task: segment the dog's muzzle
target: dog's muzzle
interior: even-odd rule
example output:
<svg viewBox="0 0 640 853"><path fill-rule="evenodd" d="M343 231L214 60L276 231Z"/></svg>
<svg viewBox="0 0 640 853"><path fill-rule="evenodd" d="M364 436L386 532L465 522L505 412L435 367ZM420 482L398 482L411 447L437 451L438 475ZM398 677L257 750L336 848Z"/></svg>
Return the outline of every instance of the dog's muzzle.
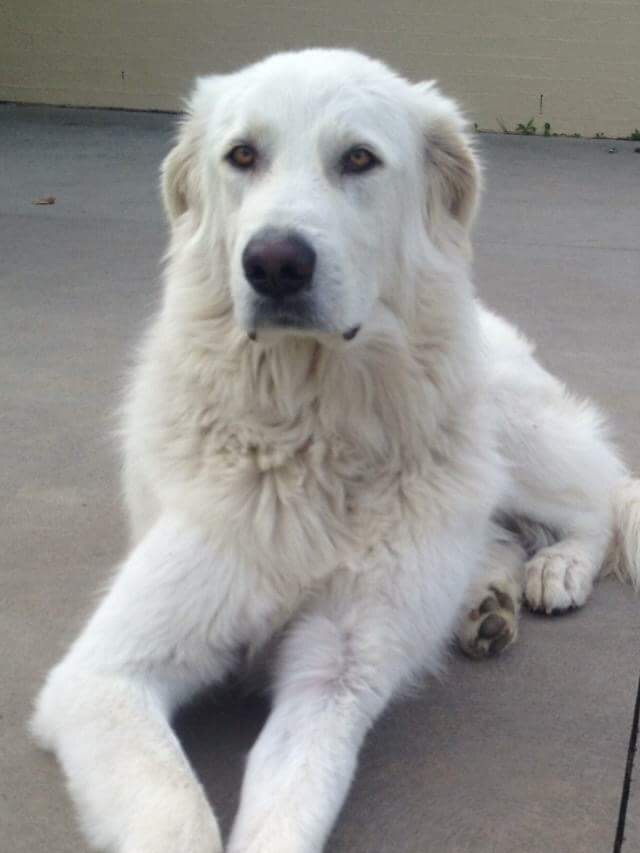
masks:
<svg viewBox="0 0 640 853"><path fill-rule="evenodd" d="M316 265L316 252L306 239L296 232L266 229L252 238L245 248L242 257L242 265L245 277L255 293L252 329L266 328L313 329L319 326L313 293L313 282Z"/></svg>
<svg viewBox="0 0 640 853"><path fill-rule="evenodd" d="M242 253L242 265L245 277L255 293L250 336L255 341L259 328L310 330L327 330L320 317L313 292L314 273L316 268L316 252L304 237L296 232L265 229L251 239ZM360 329L356 326L342 333L345 340L352 340Z"/></svg>

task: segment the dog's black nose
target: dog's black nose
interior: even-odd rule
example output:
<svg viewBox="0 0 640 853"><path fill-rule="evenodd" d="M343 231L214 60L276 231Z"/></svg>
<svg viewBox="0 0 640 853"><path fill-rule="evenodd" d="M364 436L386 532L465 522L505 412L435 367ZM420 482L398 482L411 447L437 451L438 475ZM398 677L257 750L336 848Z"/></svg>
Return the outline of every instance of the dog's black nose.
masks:
<svg viewBox="0 0 640 853"><path fill-rule="evenodd" d="M313 248L300 236L293 234L286 235L259 235L250 240L243 253L242 260L245 276L253 288L260 294L276 299L281 299L311 285L316 261L316 254Z"/></svg>

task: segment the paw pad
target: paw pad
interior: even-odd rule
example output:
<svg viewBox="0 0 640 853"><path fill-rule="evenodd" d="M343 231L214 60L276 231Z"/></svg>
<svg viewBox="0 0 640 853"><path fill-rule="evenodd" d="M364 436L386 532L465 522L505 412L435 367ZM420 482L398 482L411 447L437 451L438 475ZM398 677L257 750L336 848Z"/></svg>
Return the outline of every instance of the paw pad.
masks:
<svg viewBox="0 0 640 853"><path fill-rule="evenodd" d="M492 586L477 608L470 610L464 620L459 639L463 652L476 659L497 655L513 642L517 636L516 604L509 594Z"/></svg>

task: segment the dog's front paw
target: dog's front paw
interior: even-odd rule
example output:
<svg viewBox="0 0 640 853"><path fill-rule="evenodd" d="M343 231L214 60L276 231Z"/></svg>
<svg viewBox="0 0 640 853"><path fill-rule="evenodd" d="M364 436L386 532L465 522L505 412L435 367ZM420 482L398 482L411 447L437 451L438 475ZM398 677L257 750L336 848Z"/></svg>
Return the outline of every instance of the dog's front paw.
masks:
<svg viewBox="0 0 640 853"><path fill-rule="evenodd" d="M528 562L526 569L525 597L530 609L548 614L566 611L573 608L581 607L587 601L593 586L593 567L589 559L582 551L564 543L559 544L540 550L536 556Z"/></svg>
<svg viewBox="0 0 640 853"><path fill-rule="evenodd" d="M506 588L502 589L499 584L492 584L485 589L477 605L471 607L464 615L458 635L460 646L467 655L475 659L479 659L495 655L504 650L516 640L518 632L518 602Z"/></svg>

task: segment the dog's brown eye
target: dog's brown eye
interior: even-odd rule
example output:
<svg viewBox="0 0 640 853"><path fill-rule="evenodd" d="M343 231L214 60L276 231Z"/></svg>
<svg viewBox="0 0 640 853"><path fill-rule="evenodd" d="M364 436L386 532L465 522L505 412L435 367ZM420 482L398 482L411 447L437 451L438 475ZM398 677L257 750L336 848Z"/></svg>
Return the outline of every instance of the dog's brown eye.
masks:
<svg viewBox="0 0 640 853"><path fill-rule="evenodd" d="M253 147L247 144L241 144L234 146L227 155L227 160L235 167L239 169L250 169L255 165L257 158L257 152Z"/></svg>
<svg viewBox="0 0 640 853"><path fill-rule="evenodd" d="M343 172L350 173L360 173L368 171L381 162L367 149L363 147L354 147L345 154L342 161L342 166Z"/></svg>

